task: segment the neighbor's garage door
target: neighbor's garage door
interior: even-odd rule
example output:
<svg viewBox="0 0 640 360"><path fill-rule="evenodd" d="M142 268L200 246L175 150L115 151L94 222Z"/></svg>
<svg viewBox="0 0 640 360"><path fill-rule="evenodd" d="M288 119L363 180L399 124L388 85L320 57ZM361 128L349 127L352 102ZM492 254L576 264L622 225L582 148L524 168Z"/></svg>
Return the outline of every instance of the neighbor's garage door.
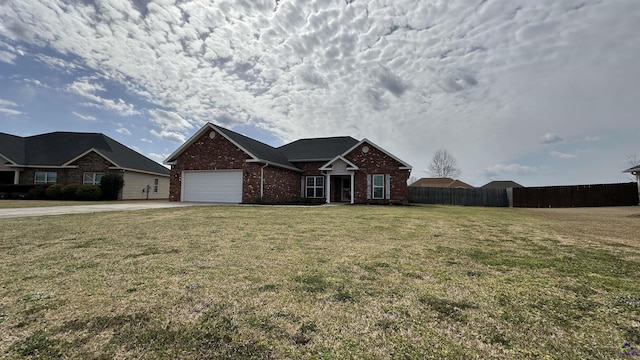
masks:
<svg viewBox="0 0 640 360"><path fill-rule="evenodd" d="M210 202L233 203L242 203L242 170L237 171L184 171L182 179L182 201Z"/></svg>

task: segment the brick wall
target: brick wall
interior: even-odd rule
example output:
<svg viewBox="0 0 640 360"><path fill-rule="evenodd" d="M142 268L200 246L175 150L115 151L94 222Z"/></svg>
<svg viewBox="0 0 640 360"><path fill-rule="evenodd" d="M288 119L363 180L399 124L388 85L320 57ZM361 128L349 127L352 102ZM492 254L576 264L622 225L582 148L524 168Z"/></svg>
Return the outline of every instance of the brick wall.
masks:
<svg viewBox="0 0 640 360"><path fill-rule="evenodd" d="M114 165L103 157L94 152L91 152L69 165L78 166L78 168L67 169L65 168L61 169L41 168L43 169L34 168L30 168L20 172L20 184L34 184L35 178L35 173L39 171L53 172L57 172L57 184L83 184L84 172L91 172L114 173L122 176L122 171L116 170L111 170L108 168Z"/></svg>
<svg viewBox="0 0 640 360"><path fill-rule="evenodd" d="M208 130L181 154L177 158L176 165L172 165L170 176L170 189L169 200L174 201L179 201L181 197L181 173L186 170L210 170L243 169L243 186L242 203L255 203L260 201L261 187L261 169L265 163L246 162L248 155L228 140L213 130ZM264 201L268 203L290 202L297 201L300 195L300 176L297 172L269 165L264 170ZM213 131L216 135L213 139L209 136Z"/></svg>
<svg viewBox="0 0 640 360"><path fill-rule="evenodd" d="M59 174L58 182L66 184L83 184L84 172L93 172L110 173L109 167L114 166L114 165L103 157L94 152L91 152L71 164L72 165L77 165L78 169L69 169L66 175L66 179L61 179ZM122 176L122 171L110 171L118 174Z"/></svg>
<svg viewBox="0 0 640 360"><path fill-rule="evenodd" d="M409 175L409 170L400 170L399 167L403 165L387 155L373 146L363 143L344 157L360 169L356 174L354 180L355 186L354 201L357 203L363 203L380 204L393 203L408 204L408 195L407 182ZM372 175L374 174L390 174L390 191L390 195L391 199L367 199L367 175ZM368 152L363 152L364 145L368 147Z"/></svg>
<svg viewBox="0 0 640 360"><path fill-rule="evenodd" d="M271 203L284 203L297 202L300 197L300 173L271 165L264 167L265 163L246 163L244 168L243 183L243 203L256 203L260 202ZM260 200L261 190L261 170L264 178L263 190L264 194L264 198Z"/></svg>
<svg viewBox="0 0 640 360"><path fill-rule="evenodd" d="M171 165L170 178L170 187L169 200L174 201L179 201L181 197L181 175L183 170L210 170L241 169L245 170L245 178L248 171L255 172L255 166L246 166L257 164L245 163L248 155L224 137L213 130L209 129L178 156L176 160L176 165ZM248 185L246 181L243 184L243 202L245 201L244 197L249 189L249 197L254 196L255 192L255 185L251 180ZM245 186L253 184L253 188L245 189ZM215 134L214 138L210 137L211 132Z"/></svg>

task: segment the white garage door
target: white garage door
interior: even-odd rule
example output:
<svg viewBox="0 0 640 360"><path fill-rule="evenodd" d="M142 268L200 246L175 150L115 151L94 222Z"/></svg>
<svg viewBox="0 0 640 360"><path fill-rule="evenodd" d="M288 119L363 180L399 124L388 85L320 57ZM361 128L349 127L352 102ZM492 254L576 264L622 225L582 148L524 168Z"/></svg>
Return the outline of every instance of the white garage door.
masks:
<svg viewBox="0 0 640 360"><path fill-rule="evenodd" d="M209 202L234 203L242 203L242 170L233 171L184 171L182 179L182 201Z"/></svg>

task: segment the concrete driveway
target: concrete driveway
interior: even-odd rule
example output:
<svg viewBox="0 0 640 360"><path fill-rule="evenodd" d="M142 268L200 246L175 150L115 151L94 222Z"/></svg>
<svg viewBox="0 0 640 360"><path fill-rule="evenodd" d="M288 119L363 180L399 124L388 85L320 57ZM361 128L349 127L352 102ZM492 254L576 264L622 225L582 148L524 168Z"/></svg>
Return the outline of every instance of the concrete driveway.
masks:
<svg viewBox="0 0 640 360"><path fill-rule="evenodd" d="M130 202L102 204L70 206L39 207L23 208L14 208L0 209L0 218L9 218L26 217L69 214L87 213L117 211L128 211L180 207L209 205L202 203L196 203L147 201L145 202Z"/></svg>

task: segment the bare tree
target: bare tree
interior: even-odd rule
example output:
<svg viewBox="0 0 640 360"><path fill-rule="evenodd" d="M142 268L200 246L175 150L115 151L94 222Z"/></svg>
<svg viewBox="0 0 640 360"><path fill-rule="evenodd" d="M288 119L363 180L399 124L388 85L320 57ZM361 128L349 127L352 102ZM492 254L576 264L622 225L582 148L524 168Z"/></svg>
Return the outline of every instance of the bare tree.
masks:
<svg viewBox="0 0 640 360"><path fill-rule="evenodd" d="M429 171L433 177L443 178L446 177L455 179L458 178L461 172L457 166L457 162L455 158L445 149L439 149L435 153L429 166Z"/></svg>

